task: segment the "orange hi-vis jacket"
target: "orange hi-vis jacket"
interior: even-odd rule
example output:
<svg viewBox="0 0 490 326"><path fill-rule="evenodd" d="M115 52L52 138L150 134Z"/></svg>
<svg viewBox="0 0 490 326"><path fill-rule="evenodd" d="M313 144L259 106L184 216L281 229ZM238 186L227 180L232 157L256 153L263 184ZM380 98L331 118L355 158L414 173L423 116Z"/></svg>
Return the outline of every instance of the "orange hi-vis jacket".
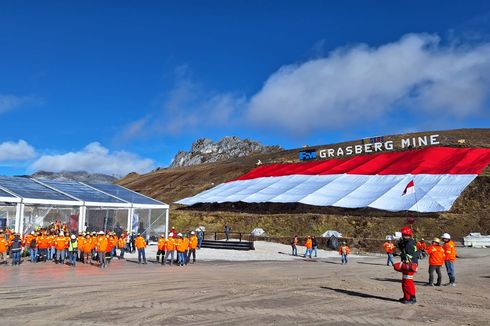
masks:
<svg viewBox="0 0 490 326"><path fill-rule="evenodd" d="M50 247L49 244L49 240L48 236L42 235L40 236L38 236L36 240L39 249L48 249Z"/></svg>
<svg viewBox="0 0 490 326"><path fill-rule="evenodd" d="M307 249L311 249L312 247L312 239L307 239L305 245L305 246Z"/></svg>
<svg viewBox="0 0 490 326"><path fill-rule="evenodd" d="M65 249L68 249L69 247L70 238L69 236L65 236Z"/></svg>
<svg viewBox="0 0 490 326"><path fill-rule="evenodd" d="M83 251L84 246L85 242L85 238L83 236L79 236L77 237L78 249L81 251Z"/></svg>
<svg viewBox="0 0 490 326"><path fill-rule="evenodd" d="M395 246L394 244L389 242L385 242L383 245L384 248L386 253L388 254L392 254L395 250Z"/></svg>
<svg viewBox="0 0 490 326"><path fill-rule="evenodd" d="M189 249L196 249L198 244L198 240L197 236L193 235L192 235L189 240Z"/></svg>
<svg viewBox="0 0 490 326"><path fill-rule="evenodd" d="M126 241L124 237L121 237L118 241L118 248L120 249L125 248L126 244Z"/></svg>
<svg viewBox="0 0 490 326"><path fill-rule="evenodd" d="M452 262L454 262L456 259L456 252L455 243L451 240L446 243L444 243L442 247L444 248L445 252L445 260Z"/></svg>
<svg viewBox="0 0 490 326"><path fill-rule="evenodd" d="M174 238L168 238L166 242L166 250L169 251L174 251L176 246L176 242Z"/></svg>
<svg viewBox="0 0 490 326"><path fill-rule="evenodd" d="M114 239L109 237L108 240L108 244L106 250L106 252L111 252L114 247Z"/></svg>
<svg viewBox="0 0 490 326"><path fill-rule="evenodd" d="M427 250L427 246L425 242L419 241L416 244L417 251L418 250Z"/></svg>
<svg viewBox="0 0 490 326"><path fill-rule="evenodd" d="M347 245L343 245L339 247L339 253L340 255L345 254L347 255L350 254L350 249Z"/></svg>
<svg viewBox="0 0 490 326"><path fill-rule="evenodd" d="M176 244L178 253L179 252L183 252L187 251L189 243L187 238L182 238L184 239L179 238Z"/></svg>
<svg viewBox="0 0 490 326"><path fill-rule="evenodd" d="M0 237L0 253L5 253L7 249L7 241L4 237L3 235L1 236Z"/></svg>
<svg viewBox="0 0 490 326"><path fill-rule="evenodd" d="M145 239L141 236L140 236L135 239L135 245L137 249L141 249L146 247L146 243Z"/></svg>
<svg viewBox="0 0 490 326"><path fill-rule="evenodd" d="M432 245L427 248L427 253L429 256L429 265L434 266L442 266L444 263L445 257L445 253L444 248L443 248L439 245Z"/></svg>
<svg viewBox="0 0 490 326"><path fill-rule="evenodd" d="M91 237L89 238L85 238L82 247L80 247L84 253L91 253L93 249L92 245L93 241Z"/></svg>
<svg viewBox="0 0 490 326"><path fill-rule="evenodd" d="M33 238L34 240L35 236L31 234L29 234L24 237L24 247L29 247L30 249L30 244Z"/></svg>
<svg viewBox="0 0 490 326"><path fill-rule="evenodd" d="M59 236L54 239L54 246L56 250L63 250L65 249L67 244L66 243L66 238L63 236Z"/></svg>
<svg viewBox="0 0 490 326"><path fill-rule="evenodd" d="M55 237L54 235L49 235L48 234L47 239L48 248L53 247L54 247L54 243Z"/></svg>
<svg viewBox="0 0 490 326"><path fill-rule="evenodd" d="M117 236L114 236L111 238L110 239L112 246L113 247L117 247L117 244L118 240Z"/></svg>
<svg viewBox="0 0 490 326"><path fill-rule="evenodd" d="M165 238L160 237L158 241L158 246L157 244L158 250L163 251L165 250L166 241Z"/></svg>
<svg viewBox="0 0 490 326"><path fill-rule="evenodd" d="M103 236L99 238L97 244L97 251L100 252L106 252L106 249L107 251L109 241L108 240L105 236Z"/></svg>

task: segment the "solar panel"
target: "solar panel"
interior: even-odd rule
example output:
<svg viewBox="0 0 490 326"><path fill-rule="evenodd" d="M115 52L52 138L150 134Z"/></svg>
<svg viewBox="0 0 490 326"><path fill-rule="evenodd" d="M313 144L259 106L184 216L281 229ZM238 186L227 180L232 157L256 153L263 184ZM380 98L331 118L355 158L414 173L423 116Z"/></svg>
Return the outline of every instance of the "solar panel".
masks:
<svg viewBox="0 0 490 326"><path fill-rule="evenodd" d="M58 200L73 201L74 199L65 195L40 184L28 178L20 177L0 177L0 186L24 198L34 199L53 200Z"/></svg>
<svg viewBox="0 0 490 326"><path fill-rule="evenodd" d="M125 188L118 185L110 184L89 184L93 187L110 194L117 197L134 204L160 205L163 205L163 203L158 201L129 190Z"/></svg>
<svg viewBox="0 0 490 326"><path fill-rule="evenodd" d="M88 186L77 182L71 181L62 181L44 180L40 181L52 187L86 202L114 203L126 203L123 201L118 199L92 188Z"/></svg>

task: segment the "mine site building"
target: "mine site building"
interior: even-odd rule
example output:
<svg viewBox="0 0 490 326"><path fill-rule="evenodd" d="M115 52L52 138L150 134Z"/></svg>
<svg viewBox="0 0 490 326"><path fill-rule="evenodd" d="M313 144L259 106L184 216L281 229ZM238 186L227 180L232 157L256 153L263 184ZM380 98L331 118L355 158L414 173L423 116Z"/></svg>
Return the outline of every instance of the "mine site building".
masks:
<svg viewBox="0 0 490 326"><path fill-rule="evenodd" d="M33 231L37 226L44 227L56 221L60 221L68 225L71 231L105 231L110 230L118 233L126 230L142 234L148 239L154 239L163 233L168 234L169 205L115 184L97 184L69 181L40 180L26 177L12 177L0 176L0 229L10 228L22 234Z"/></svg>

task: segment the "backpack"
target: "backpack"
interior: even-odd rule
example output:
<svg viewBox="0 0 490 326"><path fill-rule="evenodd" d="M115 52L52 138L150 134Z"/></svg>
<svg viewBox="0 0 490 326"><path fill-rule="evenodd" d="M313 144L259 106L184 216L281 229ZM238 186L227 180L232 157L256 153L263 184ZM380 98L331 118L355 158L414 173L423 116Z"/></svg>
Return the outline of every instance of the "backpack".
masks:
<svg viewBox="0 0 490 326"><path fill-rule="evenodd" d="M37 243L35 238L33 238L30 243L29 246L29 247L34 249L35 248L37 247Z"/></svg>

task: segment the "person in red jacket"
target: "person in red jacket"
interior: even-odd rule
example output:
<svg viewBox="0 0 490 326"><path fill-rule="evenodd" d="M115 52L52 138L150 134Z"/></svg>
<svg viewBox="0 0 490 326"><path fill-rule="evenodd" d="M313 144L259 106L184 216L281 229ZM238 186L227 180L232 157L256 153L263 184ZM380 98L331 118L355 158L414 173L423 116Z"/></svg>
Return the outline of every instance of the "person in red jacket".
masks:
<svg viewBox="0 0 490 326"><path fill-rule="evenodd" d="M456 250L455 243L451 239L450 234L444 233L441 237L444 243L442 246L445 252L445 264L447 272L449 279L449 283L445 284L445 286L456 286L455 279L455 269L454 265L456 258Z"/></svg>
<svg viewBox="0 0 490 326"><path fill-rule="evenodd" d="M427 253L429 257L429 281L427 286L434 286L433 280L433 276L434 270L437 274L437 279L436 286L440 286L442 278L441 271L441 267L444 263L445 259L445 254L444 250L440 245L441 240L438 238L434 238L431 245L426 249Z"/></svg>
<svg viewBox="0 0 490 326"><path fill-rule="evenodd" d="M341 255L341 264L343 265L348 263L348 256L350 253L350 249L348 245L347 245L345 241L343 241L341 246L339 248L339 255Z"/></svg>
<svg viewBox="0 0 490 326"><path fill-rule="evenodd" d="M416 288L413 279L414 274L418 271L418 257L416 253L416 243L413 237L413 233L411 227L404 227L401 229L402 237L398 243L398 248L400 251L401 262L395 263L393 267L397 271L402 273L402 288L404 297L399 300L402 304L412 304L416 303Z"/></svg>

